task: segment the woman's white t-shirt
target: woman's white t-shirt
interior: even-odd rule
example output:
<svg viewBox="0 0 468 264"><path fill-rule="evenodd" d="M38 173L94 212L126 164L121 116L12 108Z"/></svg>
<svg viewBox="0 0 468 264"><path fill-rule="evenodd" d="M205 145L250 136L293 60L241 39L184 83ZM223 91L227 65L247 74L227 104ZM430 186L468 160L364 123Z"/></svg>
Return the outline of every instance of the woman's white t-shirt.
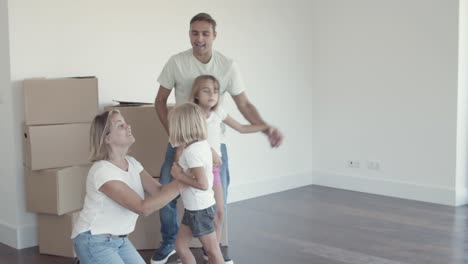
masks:
<svg viewBox="0 0 468 264"><path fill-rule="evenodd" d="M138 216L139 215L123 207L103 193L99 189L104 183L114 180L120 181L126 184L138 194L144 200L144 191L140 175L140 173L143 169L142 165L132 157L126 156L129 166L127 172L121 169L110 162L105 160L98 161L93 164L88 174L86 186L86 194L83 208L79 215L77 221L74 225L71 237L72 239L82 232L91 231L92 235L102 234L123 235L130 234L134 229Z"/></svg>
<svg viewBox="0 0 468 264"><path fill-rule="evenodd" d="M179 159L179 164L182 168L185 174L190 175L190 168L203 167L206 176L208 180L209 186L207 190L202 190L188 186L180 193L184 204L184 208L192 211L205 209L215 205L214 193L212 189L213 182L212 163L212 155L210 146L206 140L202 140L191 144L184 149Z"/></svg>

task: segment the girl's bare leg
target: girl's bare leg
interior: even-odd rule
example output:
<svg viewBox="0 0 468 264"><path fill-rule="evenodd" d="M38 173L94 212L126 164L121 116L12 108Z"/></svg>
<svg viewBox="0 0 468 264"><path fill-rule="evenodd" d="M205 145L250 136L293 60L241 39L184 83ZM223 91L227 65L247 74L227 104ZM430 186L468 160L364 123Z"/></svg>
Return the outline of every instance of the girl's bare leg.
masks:
<svg viewBox="0 0 468 264"><path fill-rule="evenodd" d="M192 234L190 229L187 225L183 224L181 224L179 229L177 235L175 243L175 248L178 255L181 259L183 264L196 264L196 260L189 247L189 244L192 239Z"/></svg>
<svg viewBox="0 0 468 264"><path fill-rule="evenodd" d="M219 243L221 243L222 235L222 228L224 220L224 197L222 187L221 185L213 185L214 197L215 197L216 205L215 227L216 234L218 242Z"/></svg>
<svg viewBox="0 0 468 264"><path fill-rule="evenodd" d="M208 256L209 262L211 264L223 264L225 263L222 254L217 237L215 232L211 232L213 233L200 237L199 238L199 239L202 244L204 249Z"/></svg>

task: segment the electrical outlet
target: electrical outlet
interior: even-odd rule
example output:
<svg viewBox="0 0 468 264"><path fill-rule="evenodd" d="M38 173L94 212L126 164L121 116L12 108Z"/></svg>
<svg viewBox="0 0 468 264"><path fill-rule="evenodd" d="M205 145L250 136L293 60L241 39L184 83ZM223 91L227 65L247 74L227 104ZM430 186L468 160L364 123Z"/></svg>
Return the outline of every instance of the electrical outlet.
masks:
<svg viewBox="0 0 468 264"><path fill-rule="evenodd" d="M348 160L347 162L347 166L353 168L358 168L360 167L360 163L359 160Z"/></svg>
<svg viewBox="0 0 468 264"><path fill-rule="evenodd" d="M368 160L367 165L368 169L373 170L380 170L381 168L381 161L377 160Z"/></svg>

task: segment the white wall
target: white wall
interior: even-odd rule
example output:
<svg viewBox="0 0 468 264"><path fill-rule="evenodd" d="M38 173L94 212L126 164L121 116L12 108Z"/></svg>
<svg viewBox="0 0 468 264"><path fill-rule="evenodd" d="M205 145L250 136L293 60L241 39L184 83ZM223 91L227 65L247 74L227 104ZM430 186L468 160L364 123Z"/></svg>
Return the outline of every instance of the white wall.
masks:
<svg viewBox="0 0 468 264"><path fill-rule="evenodd" d="M217 1L157 1L149 0L131 1L94 1L46 0L42 1L10 0L8 9L9 21L9 38L12 85L8 107L13 109L1 120L11 124L11 130L4 141L16 151L14 158L8 153L1 153L2 160L8 159L11 168L1 175L6 181L17 182L12 194L18 201L4 204L0 216L0 227L4 221L14 228L24 225L35 225L35 219L25 212L22 204L24 199L21 151L21 124L23 120L21 79L39 76L56 77L94 75L99 78L99 93L101 106L107 104L113 99L153 102L158 85L156 79L164 64L172 54L190 48L188 33L190 18L197 13L204 11L212 14L219 24L215 48L236 60L240 66L247 86L247 93L266 120L281 128L286 137L284 144L280 149L271 150L264 135L238 135L232 132L228 135L231 175L230 202L312 183L312 144L310 137L312 130L310 97L312 97L310 63L312 40L309 28L309 13L310 5L308 1L296 1L294 5L280 1L226 1L221 4ZM232 114L240 118L231 100L227 100ZM0 235L0 243L14 243ZM18 218L12 218L8 212L17 210ZM32 237L24 240L33 245L36 240Z"/></svg>
<svg viewBox="0 0 468 264"><path fill-rule="evenodd" d="M0 129L0 192L3 196L0 200L0 242L4 243L13 247L21 248L33 245L28 241L35 241L36 237L34 215L25 212L24 189L21 161L21 138L14 135L18 125L17 116L14 112L16 91L12 90L10 75L10 62L9 47L8 24L8 12L7 1L0 1L0 87L2 98L0 105L0 121L2 129Z"/></svg>
<svg viewBox="0 0 468 264"><path fill-rule="evenodd" d="M10 101L10 76L9 59L8 36L8 18L7 5L6 1L0 1L0 83L1 97L2 97L0 105L0 121L4 124L9 124L7 125L2 125L2 129L0 129L0 139L1 143L0 154L2 158L0 161L0 176L3 184L0 184L0 193L2 193L2 197L13 197L13 203L17 203L16 194L14 190L16 186L15 178L7 176L12 172L11 164L12 159L10 155L8 155L7 147L12 148L13 146L9 141L12 137L12 123L11 118L12 114ZM3 215L4 213L6 217L2 217L2 228L0 228L0 237L7 236L9 231L6 227L16 222L16 210L7 201L7 199L0 199L0 209Z"/></svg>
<svg viewBox="0 0 468 264"><path fill-rule="evenodd" d="M354 190L446 204L455 204L455 184L457 115L458 19L458 1L454 0L399 0L393 1L358 0L350 1L328 0L317 0L312 15L316 24L313 34L316 45L313 50L314 68L312 73L314 82L312 99L313 121L313 153L314 183ZM369 170L366 163L370 160L381 161L381 171ZM347 168L346 160L360 160L360 168Z"/></svg>
<svg viewBox="0 0 468 264"><path fill-rule="evenodd" d="M456 191L457 189L456 202L457 205L468 204L468 122L468 0L460 0L459 21L459 43L458 47L459 51L458 74L457 115L457 142L456 179Z"/></svg>

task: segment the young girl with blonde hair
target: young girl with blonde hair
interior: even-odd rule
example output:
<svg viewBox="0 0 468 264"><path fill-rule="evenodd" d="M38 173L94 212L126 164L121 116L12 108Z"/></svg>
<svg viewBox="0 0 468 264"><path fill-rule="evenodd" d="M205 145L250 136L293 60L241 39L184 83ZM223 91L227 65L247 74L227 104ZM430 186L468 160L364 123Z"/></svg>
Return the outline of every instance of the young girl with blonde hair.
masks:
<svg viewBox="0 0 468 264"><path fill-rule="evenodd" d="M215 220L216 229L218 241L221 242L222 231L222 227L224 220L224 197L220 173L220 167L222 164L221 154L222 128L223 123L241 133L252 133L264 131L270 128L268 125L243 125L230 116L222 109L218 107L220 99L220 83L213 75L199 75L194 81L190 101L198 105L202 110L207 122L208 140L211 147L214 164L213 165L213 176L214 174L213 188L215 197L217 213ZM225 253L224 257L225 263L234 263Z"/></svg>
<svg viewBox="0 0 468 264"><path fill-rule="evenodd" d="M184 264L195 264L196 260L190 250L189 244L193 237L198 238L202 244L204 249L210 258L210 263L220 264L224 263L223 259L216 235L214 220L216 210L212 187L213 183L212 162L213 164L210 146L206 140L207 136L206 122L201 110L198 106L192 103L185 103L173 109L169 114L169 141L174 146L183 148L178 161L173 164L171 171L172 177L189 186L181 192L184 208L184 213L181 225L178 231L175 243L175 249Z"/></svg>

